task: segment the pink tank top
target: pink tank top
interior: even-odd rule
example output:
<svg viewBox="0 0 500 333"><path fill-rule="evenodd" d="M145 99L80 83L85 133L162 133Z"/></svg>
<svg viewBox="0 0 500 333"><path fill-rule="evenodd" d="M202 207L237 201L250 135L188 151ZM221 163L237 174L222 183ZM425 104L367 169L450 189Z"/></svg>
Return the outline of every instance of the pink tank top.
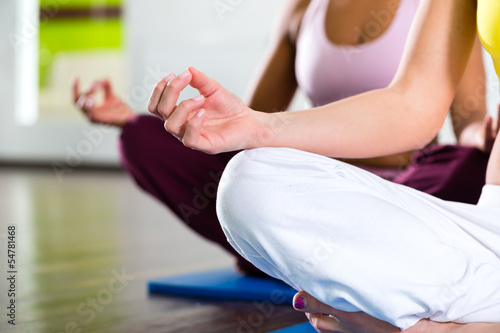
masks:
<svg viewBox="0 0 500 333"><path fill-rule="evenodd" d="M419 0L402 0L389 28L379 37L370 42L355 46L345 46L333 44L327 37L325 27L325 21L329 0L311 0L303 19L297 41L295 70L298 85L310 98L314 106L319 106L371 90L385 87L390 84L396 72L403 53L405 43L413 20L419 4ZM387 23L387 15L381 12L372 11L372 19L360 33L369 34L372 30L375 34L378 29L382 29L383 25Z"/></svg>

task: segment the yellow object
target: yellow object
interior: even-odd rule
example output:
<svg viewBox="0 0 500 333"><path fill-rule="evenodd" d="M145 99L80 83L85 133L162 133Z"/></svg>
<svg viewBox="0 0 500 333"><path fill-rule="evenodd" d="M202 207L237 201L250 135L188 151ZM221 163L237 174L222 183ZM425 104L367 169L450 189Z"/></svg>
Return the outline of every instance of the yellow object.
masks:
<svg viewBox="0 0 500 333"><path fill-rule="evenodd" d="M478 0L477 20L479 37L486 51L492 56L497 74L500 78L500 0Z"/></svg>

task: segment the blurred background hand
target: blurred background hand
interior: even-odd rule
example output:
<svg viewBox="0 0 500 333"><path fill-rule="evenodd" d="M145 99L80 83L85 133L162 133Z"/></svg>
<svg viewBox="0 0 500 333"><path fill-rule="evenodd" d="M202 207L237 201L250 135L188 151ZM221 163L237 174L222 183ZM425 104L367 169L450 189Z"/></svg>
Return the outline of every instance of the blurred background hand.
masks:
<svg viewBox="0 0 500 333"><path fill-rule="evenodd" d="M81 93L79 87L79 80L77 77L73 83L73 100L76 106L80 109L89 120L94 123L110 125L118 127L122 127L132 119L136 115L125 102L115 95L108 79L103 79L92 84L89 89ZM99 101L97 95L104 92L104 97L102 101Z"/></svg>

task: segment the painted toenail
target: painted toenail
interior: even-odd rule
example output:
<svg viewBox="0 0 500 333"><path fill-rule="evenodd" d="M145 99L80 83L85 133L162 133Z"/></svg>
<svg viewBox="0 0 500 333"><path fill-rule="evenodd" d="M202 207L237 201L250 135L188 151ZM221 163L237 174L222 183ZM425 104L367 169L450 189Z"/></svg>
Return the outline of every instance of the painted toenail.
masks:
<svg viewBox="0 0 500 333"><path fill-rule="evenodd" d="M296 309L304 309L306 307L305 303L305 299L301 296L297 297L296 297L295 301L294 306Z"/></svg>

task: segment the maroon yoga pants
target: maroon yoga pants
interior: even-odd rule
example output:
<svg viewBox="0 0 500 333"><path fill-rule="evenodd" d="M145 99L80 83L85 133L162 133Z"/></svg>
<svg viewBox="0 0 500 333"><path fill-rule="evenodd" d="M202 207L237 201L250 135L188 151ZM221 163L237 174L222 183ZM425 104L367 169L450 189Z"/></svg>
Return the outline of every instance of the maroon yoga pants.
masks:
<svg viewBox="0 0 500 333"><path fill-rule="evenodd" d="M218 221L215 208L216 194L219 180L226 165L235 153L224 153L216 155L210 155L184 147L176 138L165 132L162 121L154 116L142 115L135 118L124 126L120 141L121 160L124 167L132 176L139 186L167 206L188 226L200 235L218 244L237 258L238 267L249 273L259 273L255 267L237 254L227 241ZM395 178L394 181L431 194L446 200L477 203L484 181L488 155L476 149L457 146L435 146L416 154L412 164Z"/></svg>

